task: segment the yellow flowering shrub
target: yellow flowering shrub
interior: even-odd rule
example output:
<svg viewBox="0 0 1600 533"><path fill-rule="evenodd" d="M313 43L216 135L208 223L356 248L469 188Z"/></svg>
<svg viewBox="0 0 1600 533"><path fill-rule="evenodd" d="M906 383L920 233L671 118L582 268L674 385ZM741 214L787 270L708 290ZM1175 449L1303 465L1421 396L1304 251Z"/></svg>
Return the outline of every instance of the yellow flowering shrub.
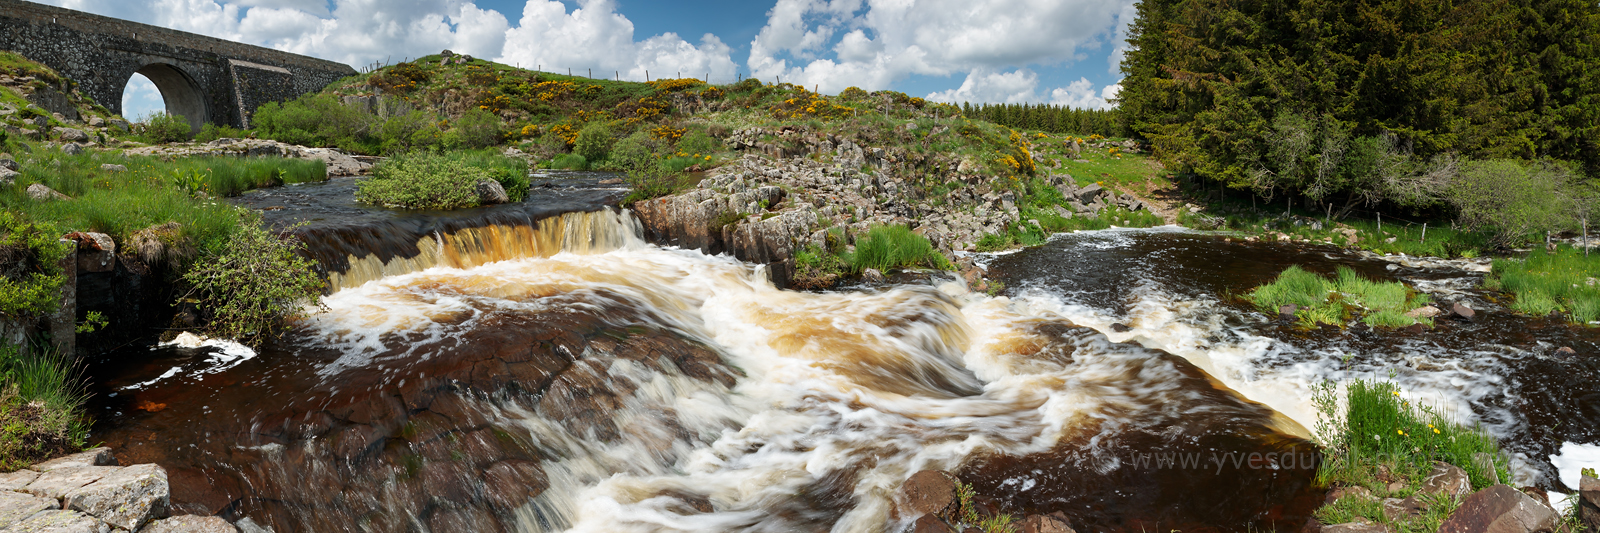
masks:
<svg viewBox="0 0 1600 533"><path fill-rule="evenodd" d="M653 136L657 138L672 141L676 141L686 133L686 129L682 128L674 128L669 125L661 125L651 130Z"/></svg>
<svg viewBox="0 0 1600 533"><path fill-rule="evenodd" d="M564 123L553 126L550 131L558 136L569 146L574 144L578 135L578 131L569 124Z"/></svg>
<svg viewBox="0 0 1600 533"><path fill-rule="evenodd" d="M693 78L679 78L675 79L660 79L649 82L650 85L658 90L668 92L675 92L705 84L702 80Z"/></svg>

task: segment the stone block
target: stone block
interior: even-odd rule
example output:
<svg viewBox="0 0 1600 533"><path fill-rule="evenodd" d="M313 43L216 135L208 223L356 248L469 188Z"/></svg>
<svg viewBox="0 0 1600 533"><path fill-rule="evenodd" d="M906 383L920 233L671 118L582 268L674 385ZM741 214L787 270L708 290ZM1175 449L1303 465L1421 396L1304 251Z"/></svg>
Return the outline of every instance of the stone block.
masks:
<svg viewBox="0 0 1600 533"><path fill-rule="evenodd" d="M37 479L40 473L32 470L28 470L24 469L13 472L0 474L0 490L15 491L27 485Z"/></svg>
<svg viewBox="0 0 1600 533"><path fill-rule="evenodd" d="M59 502L55 499L8 491L0 491L0 529L6 528L24 520L42 511L60 509Z"/></svg>
<svg viewBox="0 0 1600 533"><path fill-rule="evenodd" d="M64 497L67 493L92 483L121 469L120 467L97 466L71 466L53 469L40 475L37 479L21 489L21 492L58 499Z"/></svg>
<svg viewBox="0 0 1600 533"><path fill-rule="evenodd" d="M914 474L903 483L895 498L900 515L907 517L938 514L952 505L956 497L956 487L952 478L949 474L940 471L924 470Z"/></svg>
<svg viewBox="0 0 1600 533"><path fill-rule="evenodd" d="M140 533L239 533L239 529L220 517L210 516L183 515L155 521L146 526Z"/></svg>
<svg viewBox="0 0 1600 533"><path fill-rule="evenodd" d="M4 530L7 533L108 533L112 531L110 526L89 516L78 512L67 510L42 511Z"/></svg>
<svg viewBox="0 0 1600 533"><path fill-rule="evenodd" d="M119 469L86 486L64 494L64 503L67 508L84 512L121 529L136 530L148 521L165 515L168 507L170 490L166 473L162 467L154 464L141 464Z"/></svg>
<svg viewBox="0 0 1600 533"><path fill-rule="evenodd" d="M117 461L108 447L97 447L75 454L61 457L33 465L28 469L40 472L48 472L57 468L95 466L117 466Z"/></svg>

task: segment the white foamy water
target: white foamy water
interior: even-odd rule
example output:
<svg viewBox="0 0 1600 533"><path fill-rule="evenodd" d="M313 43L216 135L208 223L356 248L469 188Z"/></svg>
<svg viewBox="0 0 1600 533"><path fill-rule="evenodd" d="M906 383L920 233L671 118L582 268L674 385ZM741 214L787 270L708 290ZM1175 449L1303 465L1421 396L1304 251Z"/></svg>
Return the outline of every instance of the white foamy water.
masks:
<svg viewBox="0 0 1600 533"><path fill-rule="evenodd" d="M210 348L205 353L205 357L188 365L172 367L156 378L124 387L118 390L139 390L178 376L193 377L219 373L242 363L256 356L257 352L251 348L231 339L219 339L200 336L184 331L171 341L157 344L153 349L176 347L192 349Z"/></svg>
<svg viewBox="0 0 1600 533"><path fill-rule="evenodd" d="M483 407L534 435L551 486L517 513L524 531L673 531L898 530L907 525L890 517L892 494L909 475L923 469L955 470L979 454L1038 454L1071 440L1095 469L1114 469L1125 458L1115 436L1130 431L1164 432L1171 440L1186 436L1173 425L1212 416L1227 420L1267 418L1266 410L1237 403L1218 404L1210 387L1189 385L1177 360L1118 340L1137 340L1182 354L1235 389L1258 393L1295 418L1305 414L1292 400L1293 386L1271 387L1245 376L1228 376L1263 343L1218 348L1204 345L1205 324L1187 324L1181 302L1151 303L1134 331L1107 339L1070 322L1106 329L1105 318L1044 294L1011 299L969 294L960 286L895 288L881 291L815 294L776 290L760 271L732 259L645 245L626 218L616 228L628 237L613 249L493 262L465 269L441 267L371 281L325 298L328 311L310 319L312 334L343 354L320 372L330 380L346 369L386 364L374 356L400 349L405 357L427 357L468 329L488 326L496 315L555 313L576 307L624 306L647 316L650 323L707 344L744 375L732 388L597 353L573 354L601 369L604 378L631 391L608 416L619 432L614 438L598 438L521 407ZM714 512L686 511L684 494L706 499Z"/></svg>

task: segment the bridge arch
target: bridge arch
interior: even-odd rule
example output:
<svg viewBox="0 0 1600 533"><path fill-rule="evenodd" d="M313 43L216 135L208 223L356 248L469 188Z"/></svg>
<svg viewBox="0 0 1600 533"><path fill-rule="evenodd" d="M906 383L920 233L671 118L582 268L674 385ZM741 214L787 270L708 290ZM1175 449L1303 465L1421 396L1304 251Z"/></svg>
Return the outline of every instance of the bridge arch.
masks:
<svg viewBox="0 0 1600 533"><path fill-rule="evenodd" d="M167 115L176 115L184 117L191 127L191 133L198 133L210 117L205 91L196 80L179 66L164 62L152 62L138 69L134 73L143 75L155 85L163 98ZM123 81L124 90L132 75L130 73Z"/></svg>

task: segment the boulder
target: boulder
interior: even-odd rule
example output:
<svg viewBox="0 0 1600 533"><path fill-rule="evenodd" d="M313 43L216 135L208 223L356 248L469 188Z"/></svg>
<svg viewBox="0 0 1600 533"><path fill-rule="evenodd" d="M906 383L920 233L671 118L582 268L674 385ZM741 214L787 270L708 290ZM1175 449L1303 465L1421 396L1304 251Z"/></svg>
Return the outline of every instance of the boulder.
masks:
<svg viewBox="0 0 1600 533"><path fill-rule="evenodd" d="M60 200L71 200L71 198L42 184L36 183L29 186L26 190L27 195L32 199L37 201L41 201L53 199Z"/></svg>
<svg viewBox="0 0 1600 533"><path fill-rule="evenodd" d="M64 494L64 503L67 508L84 512L122 529L135 530L150 520L164 516L168 508L170 491L166 471L157 464L140 464L117 470L86 486Z"/></svg>
<svg viewBox="0 0 1600 533"><path fill-rule="evenodd" d="M105 127L106 123L104 119L97 116L88 118L90 119L87 122L90 127L100 128L101 127Z"/></svg>
<svg viewBox="0 0 1600 533"><path fill-rule="evenodd" d="M101 466L69 466L53 469L40 475L37 479L21 489L19 491L52 498L61 498L72 491L92 483L119 470L119 467Z"/></svg>
<svg viewBox="0 0 1600 533"><path fill-rule="evenodd" d="M478 181L475 185L475 190L479 198L480 205L491 205L502 204L510 202L508 194L500 183L494 180L485 179Z"/></svg>
<svg viewBox="0 0 1600 533"><path fill-rule="evenodd" d="M81 155L84 151L84 146L77 143L67 143L62 146L62 153L69 155Z"/></svg>
<svg viewBox="0 0 1600 533"><path fill-rule="evenodd" d="M914 523L909 533L955 533L955 530L933 514L925 514L918 518Z"/></svg>
<svg viewBox="0 0 1600 533"><path fill-rule="evenodd" d="M1580 518L1591 532L1600 532L1600 479L1584 475L1580 480L1578 501Z"/></svg>
<svg viewBox="0 0 1600 533"><path fill-rule="evenodd" d="M869 268L863 271L862 280L867 283L878 284L886 283L886 279L880 270Z"/></svg>
<svg viewBox="0 0 1600 533"><path fill-rule="evenodd" d="M1491 485L1501 484L1499 477L1498 472L1495 467L1494 458L1491 454L1484 452L1475 452L1473 456L1474 465L1481 471L1486 473L1489 479Z"/></svg>
<svg viewBox="0 0 1600 533"><path fill-rule="evenodd" d="M1451 311L1454 315L1459 317L1468 321L1474 321L1476 312L1462 302L1456 302L1451 307Z"/></svg>
<svg viewBox="0 0 1600 533"><path fill-rule="evenodd" d="M1338 487L1329 491L1325 497L1324 505L1331 505L1342 498L1351 497L1370 499L1373 497L1371 491L1364 487L1357 486L1355 487Z"/></svg>
<svg viewBox="0 0 1600 533"><path fill-rule="evenodd" d="M1054 207L1055 212L1060 216L1065 219L1071 219L1073 216L1073 212L1062 206L1058 205Z"/></svg>
<svg viewBox="0 0 1600 533"><path fill-rule="evenodd" d="M1403 499L1395 498L1387 498L1383 500L1383 512L1386 518L1391 522L1397 522L1406 521L1421 515L1424 507L1420 501L1414 496Z"/></svg>
<svg viewBox="0 0 1600 533"><path fill-rule="evenodd" d="M1436 317L1444 312L1436 307L1430 305L1417 308L1406 312L1405 315L1412 318L1431 318Z"/></svg>
<svg viewBox="0 0 1600 533"><path fill-rule="evenodd" d="M1094 202L1105 190L1097 184L1091 184L1077 190L1077 199L1084 204L1089 204Z"/></svg>
<svg viewBox="0 0 1600 533"><path fill-rule="evenodd" d="M154 521L141 530L140 533L238 533L239 529L220 517L209 516L183 515Z"/></svg>
<svg viewBox="0 0 1600 533"><path fill-rule="evenodd" d="M275 533L271 527L263 526L258 524L251 517L245 517L233 523L241 533Z"/></svg>
<svg viewBox="0 0 1600 533"><path fill-rule="evenodd" d="M20 172L2 167L0 167L0 186L9 186L15 183L16 178L20 176Z"/></svg>
<svg viewBox="0 0 1600 533"><path fill-rule="evenodd" d="M126 172L127 170L126 166L123 165L106 163L101 165L100 168L102 171L113 172Z"/></svg>
<svg viewBox="0 0 1600 533"><path fill-rule="evenodd" d="M81 143L88 142L90 138L84 131L75 128L55 127L53 131L61 141L69 143Z"/></svg>
<svg viewBox="0 0 1600 533"><path fill-rule="evenodd" d="M284 152L283 148L275 144L267 144L263 145L252 146L247 149L245 153L245 157L280 157L284 156Z"/></svg>
<svg viewBox="0 0 1600 533"><path fill-rule="evenodd" d="M14 472L4 473L0 473L0 490L13 491L20 489L37 479L40 473L36 471L23 469Z"/></svg>
<svg viewBox="0 0 1600 533"><path fill-rule="evenodd" d="M59 502L54 499L9 491L0 491L0 530L22 521L41 511L59 509Z"/></svg>
<svg viewBox="0 0 1600 533"><path fill-rule="evenodd" d="M1279 319L1286 322L1293 322L1295 319L1295 314L1299 309L1296 304L1286 304L1279 307Z"/></svg>
<svg viewBox="0 0 1600 533"><path fill-rule="evenodd" d="M914 474L903 483L895 498L899 514L906 517L917 516L928 518L938 514L950 507L956 501L956 486L951 475L940 471L924 470ZM918 531L922 531L920 519Z"/></svg>
<svg viewBox="0 0 1600 533"><path fill-rule="evenodd" d="M117 129L125 133L130 131L130 124L128 121L120 119L111 119L106 121L107 125Z"/></svg>
<svg viewBox="0 0 1600 533"><path fill-rule="evenodd" d="M1420 490L1424 494L1445 494L1456 497L1464 496L1471 492L1471 484L1469 476L1463 469L1451 464L1435 461Z"/></svg>
<svg viewBox="0 0 1600 533"><path fill-rule="evenodd" d="M1495 485L1468 496L1457 509L1438 529L1438 533L1528 533L1553 532L1559 523L1559 518L1554 510L1538 502L1533 498L1507 485Z"/></svg>
<svg viewBox="0 0 1600 533"><path fill-rule="evenodd" d="M8 533L110 533L110 526L91 517L78 512L67 510L53 510L40 512L4 530Z"/></svg>
<svg viewBox="0 0 1600 533"><path fill-rule="evenodd" d="M97 447L79 453L61 457L30 466L29 469L40 472L48 472L55 469L70 467L101 466L117 466L117 461L108 447ZM88 234L92 235L99 235L104 236L104 234ZM108 241L109 236L105 236Z"/></svg>
<svg viewBox="0 0 1600 533"><path fill-rule="evenodd" d="M0 154L0 169L5 169L13 171L20 171L20 165L8 154Z"/></svg>
<svg viewBox="0 0 1600 533"><path fill-rule="evenodd" d="M1025 518L1021 521L1020 528L1021 533L1077 533L1065 520L1055 515L1032 515Z"/></svg>

